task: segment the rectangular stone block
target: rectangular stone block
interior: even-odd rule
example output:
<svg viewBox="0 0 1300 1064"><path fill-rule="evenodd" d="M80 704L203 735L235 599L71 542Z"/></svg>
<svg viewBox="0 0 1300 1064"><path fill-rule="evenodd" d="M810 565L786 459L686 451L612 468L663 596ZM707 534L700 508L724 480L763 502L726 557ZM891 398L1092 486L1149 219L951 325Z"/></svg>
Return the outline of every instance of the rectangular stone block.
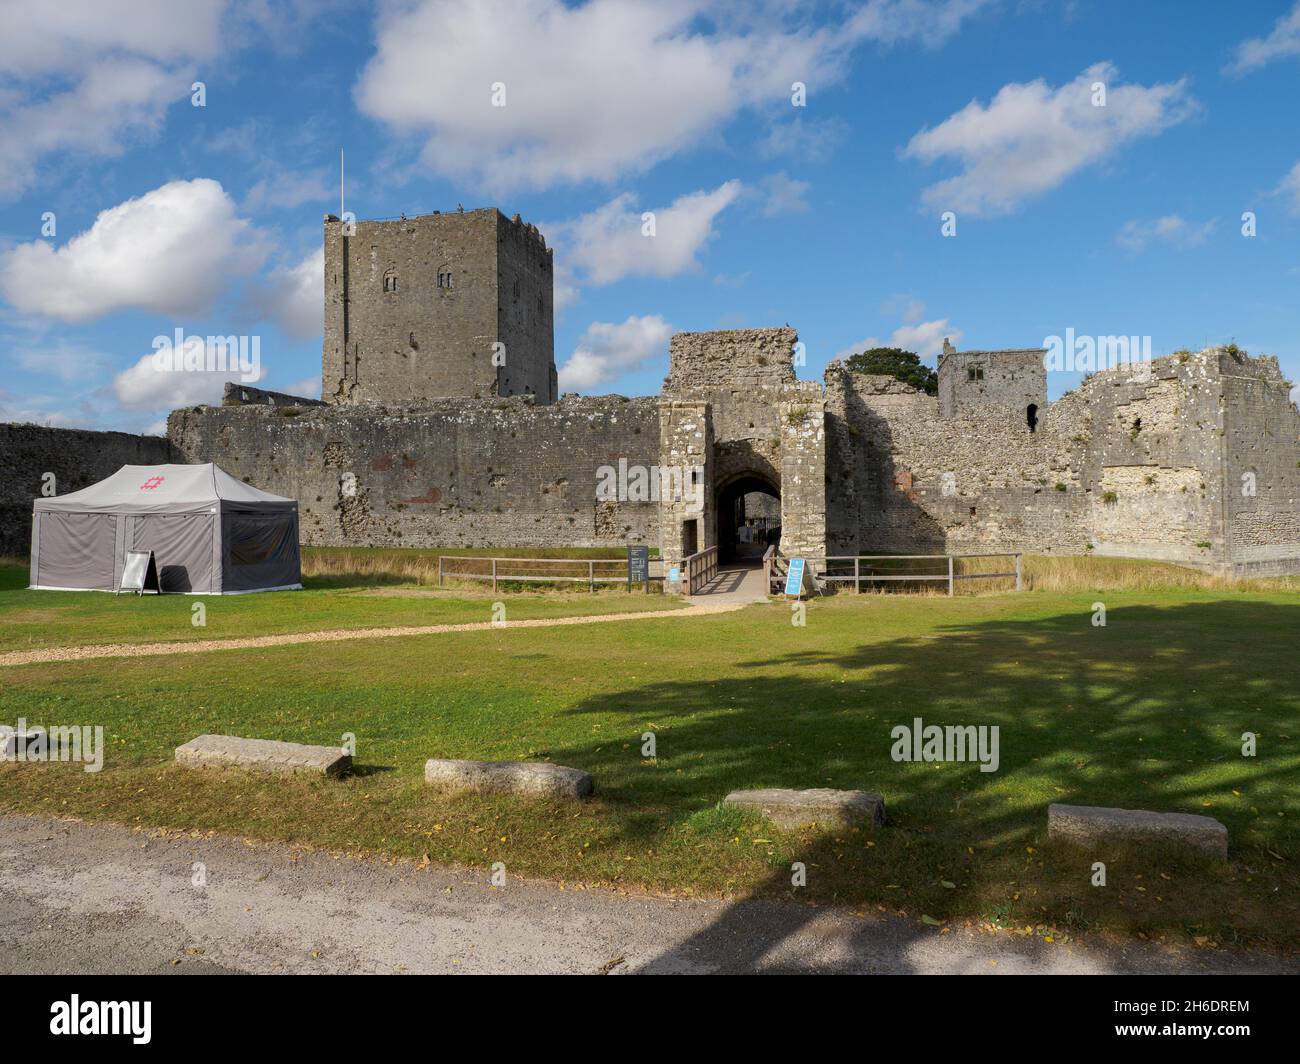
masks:
<svg viewBox="0 0 1300 1064"><path fill-rule="evenodd" d="M1152 841L1198 848L1227 857L1228 835L1225 825L1211 817L1180 813L1166 813L1115 808L1051 804L1048 811L1048 838L1065 839L1078 844L1093 844L1106 839Z"/></svg>
<svg viewBox="0 0 1300 1064"><path fill-rule="evenodd" d="M425 767L425 782L448 790L518 794L533 797L578 799L590 794L594 788L591 773L576 769L547 763L429 759Z"/></svg>
<svg viewBox="0 0 1300 1064"><path fill-rule="evenodd" d="M216 735L203 735L175 749L176 763L192 768L215 767L238 767L275 774L306 773L337 777L351 769L351 756L337 747L316 746L276 741Z"/></svg>
<svg viewBox="0 0 1300 1064"><path fill-rule="evenodd" d="M885 804L882 796L865 791L822 788L798 790L770 788L731 792L724 800L724 804L756 810L779 826L792 829L814 823L830 828L842 828L864 825L871 829L885 822Z"/></svg>

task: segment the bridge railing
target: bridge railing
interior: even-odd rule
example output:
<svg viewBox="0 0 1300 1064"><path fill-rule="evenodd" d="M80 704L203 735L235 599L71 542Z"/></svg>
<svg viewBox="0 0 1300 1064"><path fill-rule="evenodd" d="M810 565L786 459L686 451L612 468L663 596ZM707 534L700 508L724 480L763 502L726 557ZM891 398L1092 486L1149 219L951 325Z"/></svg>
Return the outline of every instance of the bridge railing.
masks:
<svg viewBox="0 0 1300 1064"><path fill-rule="evenodd" d="M718 571L718 547L714 545L687 557L683 564L683 577L682 594L688 596L696 594L716 576Z"/></svg>

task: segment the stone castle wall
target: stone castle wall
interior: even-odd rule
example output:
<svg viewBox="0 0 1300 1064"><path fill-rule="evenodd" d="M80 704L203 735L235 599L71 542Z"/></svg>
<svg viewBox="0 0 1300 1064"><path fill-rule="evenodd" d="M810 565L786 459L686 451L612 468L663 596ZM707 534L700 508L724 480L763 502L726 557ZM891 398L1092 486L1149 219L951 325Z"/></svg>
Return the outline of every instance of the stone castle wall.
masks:
<svg viewBox="0 0 1300 1064"><path fill-rule="evenodd" d="M1244 360L1225 351L1220 357L1224 419L1224 491L1227 552L1233 569L1241 574L1261 576L1300 572L1300 454L1295 442L1300 438L1300 413L1289 397L1289 387L1274 358Z"/></svg>
<svg viewBox="0 0 1300 1064"><path fill-rule="evenodd" d="M61 495L90 486L129 464L148 465L177 461L168 440L164 437L0 423L0 555L27 555L31 548L32 502L41 495L46 473L54 474L54 491Z"/></svg>
<svg viewBox="0 0 1300 1064"><path fill-rule="evenodd" d="M624 462L649 467L657 463L659 448L658 400L613 397L571 398L542 407L523 397L491 400L442 399L406 409L347 404L301 409L255 405L189 408L172 413L168 432L184 462L215 461L235 477L298 500L304 544L426 547L593 546L658 542L658 507L650 503L597 500L599 467Z"/></svg>
<svg viewBox="0 0 1300 1064"><path fill-rule="evenodd" d="M1300 571L1300 419L1274 359L1244 359L1214 349L1158 359L1145 368L1105 371L1043 410L1032 433L1015 409L981 410L950 418L940 416L939 401L891 378L854 374L836 362L827 371L828 554L902 551L971 552L1010 550L1074 554L1091 551L1236 571L1275 574ZM1242 474L1253 472L1254 495L1242 492Z"/></svg>

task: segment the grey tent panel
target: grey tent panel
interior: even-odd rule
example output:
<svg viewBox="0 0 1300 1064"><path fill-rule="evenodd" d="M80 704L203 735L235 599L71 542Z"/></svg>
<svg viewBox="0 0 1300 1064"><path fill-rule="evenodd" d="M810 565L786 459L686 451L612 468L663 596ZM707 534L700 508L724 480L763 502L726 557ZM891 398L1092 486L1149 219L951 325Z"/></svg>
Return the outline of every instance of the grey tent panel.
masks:
<svg viewBox="0 0 1300 1064"><path fill-rule="evenodd" d="M300 578L300 557L296 514L259 514L236 513L225 515L223 539L225 544L224 571L224 585L228 590L241 591L264 587L275 587L297 582Z"/></svg>
<svg viewBox="0 0 1300 1064"><path fill-rule="evenodd" d="M112 590L119 586L126 550L153 550L163 592L214 594L301 588L298 510L296 500L277 496L238 481L213 464L193 465L125 466L104 481L68 495L34 500L31 581L33 589Z"/></svg>
<svg viewBox="0 0 1300 1064"><path fill-rule="evenodd" d="M209 514L189 514L169 515L147 514L129 517L128 549L138 551L153 550L157 565L160 587L163 592L191 592L212 593L222 590L219 573L213 570L213 538L216 533L215 523Z"/></svg>
<svg viewBox="0 0 1300 1064"><path fill-rule="evenodd" d="M53 512L42 515L40 524L41 548L38 559L39 573L33 571L33 582L38 585L75 589L112 589L114 580L114 554L118 516L111 514L61 513Z"/></svg>

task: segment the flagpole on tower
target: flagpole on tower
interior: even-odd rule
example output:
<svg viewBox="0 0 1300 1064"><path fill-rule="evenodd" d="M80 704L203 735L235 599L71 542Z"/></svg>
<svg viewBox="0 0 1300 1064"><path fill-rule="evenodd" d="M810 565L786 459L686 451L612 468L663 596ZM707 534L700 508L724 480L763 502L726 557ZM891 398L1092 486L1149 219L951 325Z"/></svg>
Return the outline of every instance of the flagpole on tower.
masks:
<svg viewBox="0 0 1300 1064"><path fill-rule="evenodd" d="M342 221L345 212L344 207L344 151L341 147L340 152L340 221Z"/></svg>

